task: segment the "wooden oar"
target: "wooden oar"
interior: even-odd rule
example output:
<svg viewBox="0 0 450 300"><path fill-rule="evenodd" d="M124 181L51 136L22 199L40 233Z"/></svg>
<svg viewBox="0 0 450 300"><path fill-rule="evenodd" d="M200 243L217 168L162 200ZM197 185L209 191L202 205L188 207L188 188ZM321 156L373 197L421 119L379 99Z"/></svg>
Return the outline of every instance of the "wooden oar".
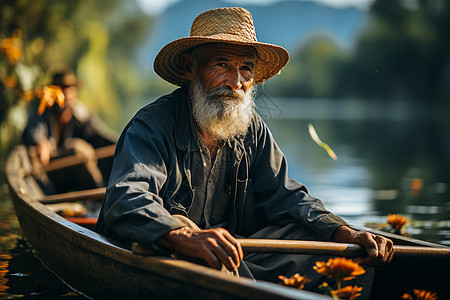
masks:
<svg viewBox="0 0 450 300"><path fill-rule="evenodd" d="M242 247L245 252L289 253L321 255L342 256L348 257L363 256L367 255L362 245L330 242L306 241L281 240L265 239L238 239ZM442 247L424 247L412 246L394 245L394 255L397 257L443 257L450 258L450 248Z"/></svg>
<svg viewBox="0 0 450 300"><path fill-rule="evenodd" d="M361 245L331 242L305 241L282 240L266 239L237 239L242 247L244 252L284 253L320 255L348 257L367 256L366 252ZM394 257L429 257L450 258L450 248L442 247L428 247L412 246L394 245ZM145 256L155 255L154 251L146 248L135 241L132 246L132 251L137 254Z"/></svg>
<svg viewBox="0 0 450 300"><path fill-rule="evenodd" d="M97 188L93 189L77 191L65 193L51 195L47 195L38 201L44 204L49 204L65 202L70 202L86 200L96 200L103 199L106 191L106 187Z"/></svg>
<svg viewBox="0 0 450 300"><path fill-rule="evenodd" d="M77 155L73 155L64 157L52 160L48 165L44 167L45 172L49 172L69 167L85 163L87 162L87 158ZM114 156L115 145L110 145L95 149L96 157L98 159Z"/></svg>

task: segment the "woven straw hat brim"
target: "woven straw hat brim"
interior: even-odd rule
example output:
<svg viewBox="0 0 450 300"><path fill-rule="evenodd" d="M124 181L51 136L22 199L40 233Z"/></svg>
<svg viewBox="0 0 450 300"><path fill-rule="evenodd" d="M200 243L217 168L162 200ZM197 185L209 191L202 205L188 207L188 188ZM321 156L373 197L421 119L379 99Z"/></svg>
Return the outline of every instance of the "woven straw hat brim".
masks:
<svg viewBox="0 0 450 300"><path fill-rule="evenodd" d="M250 41L234 34L217 34L208 36L192 36L179 39L172 42L163 47L156 57L154 63L154 70L158 75L167 81L175 85L180 86L188 81L184 74L181 63L181 55L191 48L204 44L211 43L222 43L251 46L255 48L257 52L257 61L254 72L254 80L256 84L260 84L278 73L286 65L289 60L289 54L283 47L271 44L254 41Z"/></svg>

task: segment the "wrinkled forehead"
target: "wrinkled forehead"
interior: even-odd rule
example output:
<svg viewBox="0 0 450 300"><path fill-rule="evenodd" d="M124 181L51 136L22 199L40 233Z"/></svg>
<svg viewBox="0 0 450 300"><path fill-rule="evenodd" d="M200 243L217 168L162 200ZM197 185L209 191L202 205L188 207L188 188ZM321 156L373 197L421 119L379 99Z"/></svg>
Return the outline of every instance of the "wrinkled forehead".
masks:
<svg viewBox="0 0 450 300"><path fill-rule="evenodd" d="M194 59L201 63L206 63L216 58L221 56L226 57L230 59L234 59L251 62L251 63L256 64L257 56L257 52L255 48L251 46L241 45L222 43L208 43L210 44L205 44L195 47L191 52Z"/></svg>

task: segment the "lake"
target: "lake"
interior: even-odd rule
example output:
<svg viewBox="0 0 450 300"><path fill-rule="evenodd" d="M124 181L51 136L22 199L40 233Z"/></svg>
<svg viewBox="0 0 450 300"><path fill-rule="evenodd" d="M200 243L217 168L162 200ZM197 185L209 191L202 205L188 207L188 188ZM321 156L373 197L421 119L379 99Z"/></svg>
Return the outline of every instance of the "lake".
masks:
<svg viewBox="0 0 450 300"><path fill-rule="evenodd" d="M386 223L387 214L400 214L409 218L410 222L405 231L415 237L450 245L450 151L450 121L447 110L434 110L425 106L401 102L390 103L376 102L366 103L354 100L292 99L273 99L264 94L257 98L258 112L262 115L287 158L290 176L308 186L310 194L323 200L327 208L345 219L350 224L362 226L368 223ZM323 148L319 147L313 140L308 130L308 124L312 124L318 135L336 154L338 158L335 162Z"/></svg>
<svg viewBox="0 0 450 300"><path fill-rule="evenodd" d="M446 110L439 110L403 102L386 103L376 102L365 103L358 100L276 99L262 93L256 100L258 111L264 118L288 160L290 176L306 185L310 194L323 200L327 208L342 217L351 224L360 226L370 223L385 224L388 213L404 215L410 219L405 231L413 237L450 245L450 190L450 125ZM21 297L84 298L69 289L36 260L20 235L20 229L5 184L2 182L0 208L0 299L12 296ZM308 130L308 124L312 124L321 140L330 146L339 158L335 161L314 142Z"/></svg>

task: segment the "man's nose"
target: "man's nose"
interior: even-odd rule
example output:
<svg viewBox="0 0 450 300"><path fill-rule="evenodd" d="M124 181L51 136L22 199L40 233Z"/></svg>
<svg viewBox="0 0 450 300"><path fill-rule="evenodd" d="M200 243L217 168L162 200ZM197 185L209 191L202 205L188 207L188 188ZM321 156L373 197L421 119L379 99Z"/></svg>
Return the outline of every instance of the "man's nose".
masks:
<svg viewBox="0 0 450 300"><path fill-rule="evenodd" d="M227 71L226 77L225 84L231 88L234 91L241 89L243 85L242 82L243 78L239 71L239 69L234 69L234 68Z"/></svg>

